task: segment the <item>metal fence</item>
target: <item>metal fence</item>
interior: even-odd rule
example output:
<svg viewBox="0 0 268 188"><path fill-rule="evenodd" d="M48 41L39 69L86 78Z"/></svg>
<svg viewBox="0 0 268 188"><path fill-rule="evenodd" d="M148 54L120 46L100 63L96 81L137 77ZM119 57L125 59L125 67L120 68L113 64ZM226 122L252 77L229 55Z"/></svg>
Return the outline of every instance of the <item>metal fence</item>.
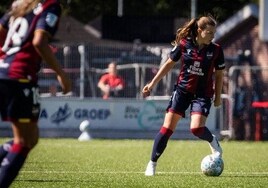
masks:
<svg viewBox="0 0 268 188"><path fill-rule="evenodd" d="M254 102L264 102L268 100L268 67L242 65L239 66L231 66L228 70L228 74L225 81L226 94L222 96L225 99L222 107L221 115L223 116L222 121L220 121L221 125L222 134L230 137L237 140L257 140L256 135L262 135L261 138L267 140L268 138L268 108L255 109L253 105ZM257 110L261 115L261 128L256 128L256 114Z"/></svg>
<svg viewBox="0 0 268 188"><path fill-rule="evenodd" d="M73 95L81 98L90 97L102 97L97 85L100 76L106 73L108 64L112 61L116 61L118 65L117 67L119 76L122 76L125 81L125 88L120 97L127 98L141 98L140 92L144 85L152 79L157 72L164 57L159 51L164 49L146 48L140 49L121 47L123 48L115 48L95 46L87 46L82 45L78 46L58 47L56 54L59 60L71 79L73 84ZM58 90L61 90L56 80L55 74L49 67L43 66L39 74L40 79L39 82L41 94L44 96L49 92L49 87L56 84ZM174 69L160 82L157 88L153 90L153 95L157 95L161 96L170 94L178 72L178 70Z"/></svg>
<svg viewBox="0 0 268 188"><path fill-rule="evenodd" d="M71 46L57 47L56 55L64 68L72 80L73 86L73 91L72 96L83 99L88 97L95 98L101 97L101 93L97 86L100 76L106 72L108 64L112 61L118 62L118 73L124 78L126 85L124 91L120 97L124 98L141 99L141 91L145 84L151 80L158 70L162 63L166 60L170 48L150 47L143 47L135 46L131 47L119 46L110 47L87 45L75 45ZM225 83L224 84L223 104L218 114L218 125L223 136L227 136L231 138L241 139L237 137L245 137L242 139L254 139L255 127L255 110L250 104L255 101L263 101L268 99L268 68L255 66L230 66L231 62L226 71ZM179 71L179 65L177 65L158 85L153 91L151 98L160 99L162 98L167 99L171 93ZM55 73L49 69L49 67L43 66L40 72L40 79L39 83L41 93L45 96L50 96L43 93L49 93L49 87L56 83L58 91L60 88L56 80ZM262 125L268 125L268 109L261 109ZM268 127L263 126L262 133L264 138L268 138Z"/></svg>

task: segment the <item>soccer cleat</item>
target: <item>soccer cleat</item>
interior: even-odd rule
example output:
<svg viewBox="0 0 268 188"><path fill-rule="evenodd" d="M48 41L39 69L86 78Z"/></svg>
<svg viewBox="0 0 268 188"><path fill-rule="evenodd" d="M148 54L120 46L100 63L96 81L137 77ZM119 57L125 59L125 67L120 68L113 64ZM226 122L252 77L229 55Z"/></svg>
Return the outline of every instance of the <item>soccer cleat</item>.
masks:
<svg viewBox="0 0 268 188"><path fill-rule="evenodd" d="M222 157L222 149L215 135L211 135L213 136L213 138L212 142L209 143L212 153L213 154L215 154L217 156Z"/></svg>
<svg viewBox="0 0 268 188"><path fill-rule="evenodd" d="M145 172L145 176L154 176L155 175L156 165L157 167L157 162L154 162L150 160L148 164Z"/></svg>

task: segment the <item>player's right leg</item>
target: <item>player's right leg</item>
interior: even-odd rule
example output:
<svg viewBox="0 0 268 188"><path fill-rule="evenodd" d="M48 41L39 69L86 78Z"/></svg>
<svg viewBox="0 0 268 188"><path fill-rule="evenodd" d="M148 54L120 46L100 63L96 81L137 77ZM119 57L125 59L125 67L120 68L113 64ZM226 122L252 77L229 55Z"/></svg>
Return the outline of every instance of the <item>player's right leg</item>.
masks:
<svg viewBox="0 0 268 188"><path fill-rule="evenodd" d="M9 187L10 185L14 180L18 174L18 173L22 167L31 149L36 145L38 138L38 129L36 121L35 123L13 123L12 127L14 136L14 142L12 146L4 158L1 164L0 170L0 187Z"/></svg>
<svg viewBox="0 0 268 188"><path fill-rule="evenodd" d="M165 117L164 124L161 128L159 132L156 136L154 142L153 148L151 156L151 160L148 163L145 171L145 175L148 176L154 176L156 172L156 170L157 162L159 158L164 151L167 145L169 139L176 127L177 123L181 117L180 115L171 112L167 112Z"/></svg>
<svg viewBox="0 0 268 188"><path fill-rule="evenodd" d="M36 96L37 93L33 92L39 90L31 84L12 82L8 83L9 88L9 92L7 92L6 99L11 99L6 101L8 105L5 109L1 110L1 113L4 114L4 120L12 120L12 128L14 137L13 144L4 157L1 163L0 170L0 187L9 187L10 185L16 177L19 171L22 167L31 149L36 145L38 140L39 134L37 123L40 108ZM26 89L31 92L25 94L24 92Z"/></svg>
<svg viewBox="0 0 268 188"><path fill-rule="evenodd" d="M212 153L213 154L217 156L222 157L222 149L220 145L218 140L215 135L212 134L213 138L211 142L209 143Z"/></svg>

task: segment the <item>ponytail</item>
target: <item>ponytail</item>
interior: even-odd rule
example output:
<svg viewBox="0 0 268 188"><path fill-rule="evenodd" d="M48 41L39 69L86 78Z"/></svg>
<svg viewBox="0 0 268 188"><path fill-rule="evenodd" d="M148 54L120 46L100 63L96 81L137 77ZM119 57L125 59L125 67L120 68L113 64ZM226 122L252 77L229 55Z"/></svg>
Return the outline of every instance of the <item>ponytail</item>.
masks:
<svg viewBox="0 0 268 188"><path fill-rule="evenodd" d="M205 29L207 25L209 25L216 26L217 22L216 21L213 17L212 15L207 15L209 16L205 16L198 18L194 18L189 21L191 22L186 23L183 27L178 29L176 33L176 38L171 44L175 46L179 44L181 39L186 38L191 38L195 41L198 34L198 28Z"/></svg>
<svg viewBox="0 0 268 188"><path fill-rule="evenodd" d="M42 0L15 0L12 4L11 8L9 12L9 15L14 18L15 18L23 16L30 11L35 7L37 6L37 4Z"/></svg>
<svg viewBox="0 0 268 188"><path fill-rule="evenodd" d="M178 29L176 33L176 38L172 43L172 45L178 45L181 39L189 37L194 38L196 38L197 34L198 25L197 23L198 19L196 18L194 18L189 21L191 22L186 23L183 27Z"/></svg>

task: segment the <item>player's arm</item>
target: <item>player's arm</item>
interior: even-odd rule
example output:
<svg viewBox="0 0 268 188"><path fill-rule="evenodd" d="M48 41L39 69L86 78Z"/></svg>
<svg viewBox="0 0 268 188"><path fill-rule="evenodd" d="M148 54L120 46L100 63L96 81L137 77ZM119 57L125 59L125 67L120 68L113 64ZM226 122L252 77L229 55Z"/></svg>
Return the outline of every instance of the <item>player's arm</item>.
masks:
<svg viewBox="0 0 268 188"><path fill-rule="evenodd" d="M124 89L125 85L125 81L124 80L120 75L119 79L120 77L120 82L119 83L116 87L115 90L119 91Z"/></svg>
<svg viewBox="0 0 268 188"><path fill-rule="evenodd" d="M118 91L123 90L124 86L121 84L120 84L114 88L116 89L114 90Z"/></svg>
<svg viewBox="0 0 268 188"><path fill-rule="evenodd" d="M110 90L110 88L108 84L106 84L107 77L106 73L105 75L103 75L100 79L98 83L98 86L104 94L109 94Z"/></svg>
<svg viewBox="0 0 268 188"><path fill-rule="evenodd" d="M100 80L98 83L98 87L103 91L105 87L105 83L104 85L103 81Z"/></svg>
<svg viewBox="0 0 268 188"><path fill-rule="evenodd" d="M214 106L217 107L221 105L221 96L223 84L224 69L222 70L216 70L215 73L215 93Z"/></svg>
<svg viewBox="0 0 268 188"><path fill-rule="evenodd" d="M32 40L33 45L42 58L50 67L52 69L56 72L57 76L57 78L63 90L64 95L65 94L71 91L71 82L63 70L60 66L50 47L49 46L49 37L48 33L43 30L40 29L35 31L33 41Z"/></svg>
<svg viewBox="0 0 268 188"><path fill-rule="evenodd" d="M163 65L159 70L155 76L152 80L151 82L146 85L145 86L142 91L144 97L146 97L150 95L150 93L155 85L171 70L174 66L175 65L175 61L173 61L173 60L169 58Z"/></svg>

